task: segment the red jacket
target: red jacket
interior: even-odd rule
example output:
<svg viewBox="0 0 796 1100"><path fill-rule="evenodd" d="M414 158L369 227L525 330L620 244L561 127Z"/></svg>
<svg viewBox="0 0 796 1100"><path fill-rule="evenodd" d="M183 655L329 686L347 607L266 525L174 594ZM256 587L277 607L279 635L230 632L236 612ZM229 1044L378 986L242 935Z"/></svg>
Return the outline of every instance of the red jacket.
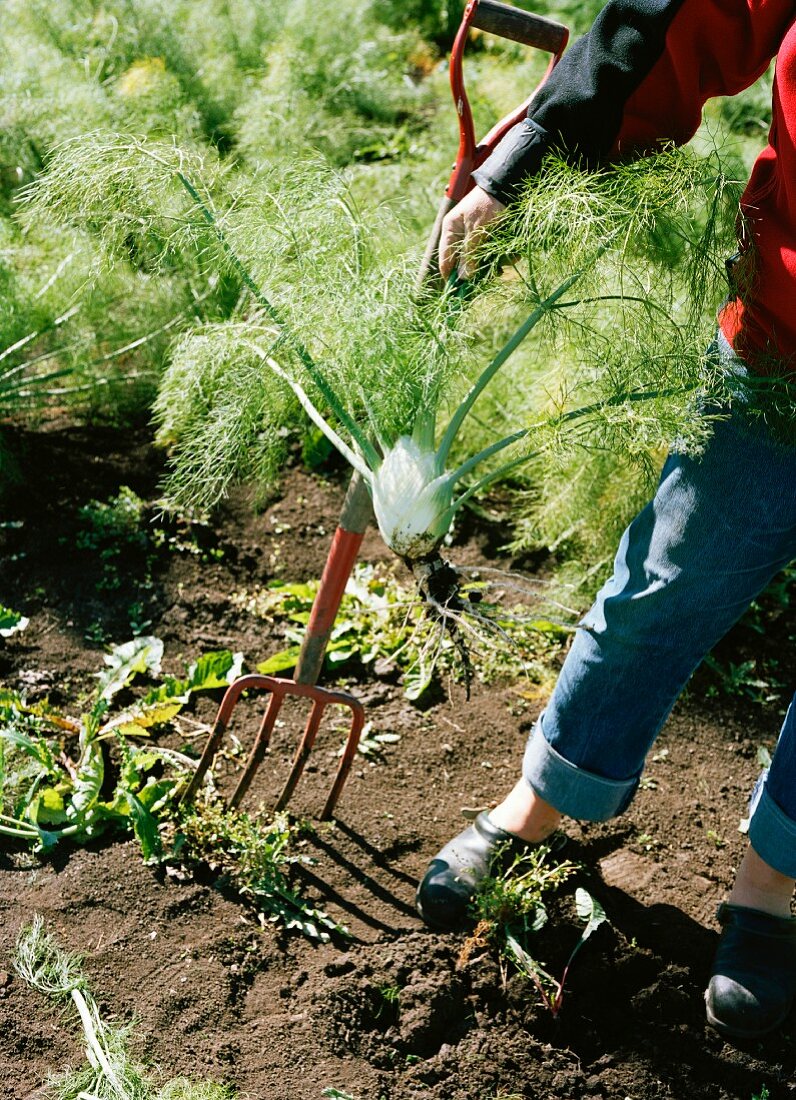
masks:
<svg viewBox="0 0 796 1100"><path fill-rule="evenodd" d="M696 133L705 101L714 96L736 94L759 78L777 54L772 123L768 144L757 159L741 201L744 228L739 237L743 290L722 308L718 322L737 353L762 372L772 370L771 356L796 367L796 0L611 0L599 14L591 30L570 48L534 101L527 119L512 130L474 176L480 186L506 203L512 200L523 178L537 170L546 149L554 145L596 164L613 156L648 151L666 142L685 143Z"/></svg>

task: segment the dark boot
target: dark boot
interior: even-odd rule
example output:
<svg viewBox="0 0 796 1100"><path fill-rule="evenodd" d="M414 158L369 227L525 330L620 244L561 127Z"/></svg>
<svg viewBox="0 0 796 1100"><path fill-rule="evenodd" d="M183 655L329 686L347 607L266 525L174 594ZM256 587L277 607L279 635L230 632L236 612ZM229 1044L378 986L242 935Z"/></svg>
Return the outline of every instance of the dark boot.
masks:
<svg viewBox="0 0 796 1100"><path fill-rule="evenodd" d="M741 1039L753 1039L773 1031L783 1023L792 1006L796 992L796 918L780 918L755 909L722 904L716 914L723 929L714 962L712 976L705 995L708 1023L724 1035Z"/></svg>
<svg viewBox="0 0 796 1100"><path fill-rule="evenodd" d="M493 825L486 811L480 814L471 825L446 844L430 863L417 891L416 906L421 917L430 927L447 930L457 930L471 924L470 903L480 884L491 872L508 867L518 857L541 845L527 842L518 836ZM562 834L556 833L542 843L552 850L560 850L566 839Z"/></svg>

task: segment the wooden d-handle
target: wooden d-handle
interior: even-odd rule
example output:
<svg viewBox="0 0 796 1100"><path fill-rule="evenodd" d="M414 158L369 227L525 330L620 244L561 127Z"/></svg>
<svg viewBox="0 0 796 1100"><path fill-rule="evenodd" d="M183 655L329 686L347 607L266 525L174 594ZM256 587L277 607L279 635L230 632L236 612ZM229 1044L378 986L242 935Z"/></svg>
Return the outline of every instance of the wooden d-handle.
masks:
<svg viewBox="0 0 796 1100"><path fill-rule="evenodd" d="M569 32L565 26L551 19L534 14L496 0L479 0L470 25L488 33L505 38L555 54L559 54L566 44Z"/></svg>

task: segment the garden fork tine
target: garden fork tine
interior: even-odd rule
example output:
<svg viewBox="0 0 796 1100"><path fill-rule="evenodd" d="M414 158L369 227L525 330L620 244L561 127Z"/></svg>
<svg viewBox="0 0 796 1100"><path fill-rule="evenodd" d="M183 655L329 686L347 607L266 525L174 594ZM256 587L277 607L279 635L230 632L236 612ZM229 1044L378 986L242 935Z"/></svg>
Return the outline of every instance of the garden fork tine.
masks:
<svg viewBox="0 0 796 1100"><path fill-rule="evenodd" d="M266 754L276 721L286 697L300 697L312 700L312 706L303 734L296 751L290 773L277 800L275 809L280 810L286 806L300 778L312 748L326 708L331 705L340 705L351 711L351 722L342 757L334 781L321 815L321 821L331 817L353 763L364 722L364 710L361 703L350 694L270 676L252 674L240 678L227 689L198 766L182 798L184 805L193 799L218 752L235 707L244 691L260 689L270 692L270 699L245 767L230 801L232 807L239 806Z"/></svg>

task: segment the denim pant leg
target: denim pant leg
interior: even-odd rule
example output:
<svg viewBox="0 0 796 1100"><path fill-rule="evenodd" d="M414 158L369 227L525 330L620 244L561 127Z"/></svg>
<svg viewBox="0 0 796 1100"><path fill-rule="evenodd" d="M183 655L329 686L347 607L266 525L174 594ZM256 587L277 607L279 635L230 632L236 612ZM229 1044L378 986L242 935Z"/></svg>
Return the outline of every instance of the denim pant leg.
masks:
<svg viewBox="0 0 796 1100"><path fill-rule="evenodd" d="M752 846L765 862L787 876L796 878L796 695L791 703L785 718L770 769L764 774L753 795L750 815L749 838Z"/></svg>
<svg viewBox="0 0 796 1100"><path fill-rule="evenodd" d="M717 425L702 455L695 457L674 453L666 461L655 497L624 532L611 576L580 625L548 705L528 743L522 772L532 789L561 812L579 819L605 820L624 811L635 793L647 752L694 669L774 575L796 555L796 449L776 446L762 427L748 424L742 413L735 412ZM790 754L782 769L796 788L796 729ZM796 792L785 808L796 836Z"/></svg>

